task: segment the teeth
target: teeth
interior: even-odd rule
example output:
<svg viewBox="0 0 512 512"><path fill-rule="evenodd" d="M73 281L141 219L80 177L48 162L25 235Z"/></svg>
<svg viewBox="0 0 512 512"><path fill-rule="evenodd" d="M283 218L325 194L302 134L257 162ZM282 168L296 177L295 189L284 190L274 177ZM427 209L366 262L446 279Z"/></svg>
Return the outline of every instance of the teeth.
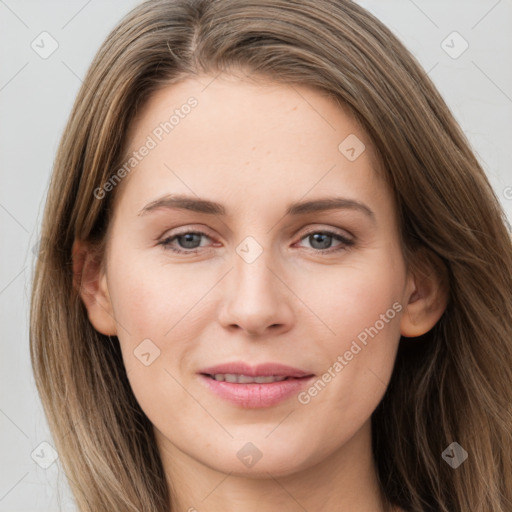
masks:
<svg viewBox="0 0 512 512"><path fill-rule="evenodd" d="M280 381L285 380L286 377L266 376L256 376L258 377L254 377L254 382L259 383L267 383L276 382Z"/></svg>
<svg viewBox="0 0 512 512"><path fill-rule="evenodd" d="M217 381L226 381L226 382L243 384L254 383L262 384L282 381L288 378L287 377L281 376L258 376L254 377L250 376L234 374L216 374L211 376Z"/></svg>
<svg viewBox="0 0 512 512"><path fill-rule="evenodd" d="M255 382L257 378L253 378L248 376L243 375L239 375L237 379L235 375L232 376L236 379L230 382L235 382L243 384Z"/></svg>

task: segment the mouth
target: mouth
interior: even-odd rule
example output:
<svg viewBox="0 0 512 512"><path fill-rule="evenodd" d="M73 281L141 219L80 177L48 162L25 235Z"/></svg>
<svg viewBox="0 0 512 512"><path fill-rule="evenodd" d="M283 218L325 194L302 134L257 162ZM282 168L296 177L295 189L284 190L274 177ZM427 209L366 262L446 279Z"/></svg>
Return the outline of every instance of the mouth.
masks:
<svg viewBox="0 0 512 512"><path fill-rule="evenodd" d="M205 369L198 373L202 382L210 392L233 405L247 409L266 408L274 406L298 394L311 380L316 375L293 367L273 363L263 364L255 367L242 363L230 363Z"/></svg>

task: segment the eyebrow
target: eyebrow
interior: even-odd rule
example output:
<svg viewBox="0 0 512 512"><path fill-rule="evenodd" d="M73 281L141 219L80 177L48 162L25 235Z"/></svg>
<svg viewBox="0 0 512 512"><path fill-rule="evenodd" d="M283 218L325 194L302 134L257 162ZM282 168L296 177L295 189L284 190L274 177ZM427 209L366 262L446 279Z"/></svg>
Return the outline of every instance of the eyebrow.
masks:
<svg viewBox="0 0 512 512"><path fill-rule="evenodd" d="M155 210L163 208L170 209L180 209L212 215L217 215L226 216L226 209L222 204L209 200L183 195L166 195L149 203L139 211L138 216L146 215ZM286 215L298 216L299 215L337 209L346 209L360 211L374 221L375 219L375 213L365 204L355 200L339 197L327 197L313 200L293 203L289 205L286 211Z"/></svg>

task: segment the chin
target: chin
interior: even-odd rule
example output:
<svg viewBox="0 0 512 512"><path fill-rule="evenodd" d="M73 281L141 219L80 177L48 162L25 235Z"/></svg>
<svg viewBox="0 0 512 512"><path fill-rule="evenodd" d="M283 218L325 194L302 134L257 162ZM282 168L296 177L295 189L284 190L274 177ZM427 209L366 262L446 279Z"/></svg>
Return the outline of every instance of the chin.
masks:
<svg viewBox="0 0 512 512"><path fill-rule="evenodd" d="M252 442L247 440L241 441L233 441L230 446L220 450L207 460L201 460L204 464L217 471L238 476L259 479L269 479L269 474L275 477L283 477L303 470L321 460L324 454L320 453L306 453L300 442L290 443L282 438L277 438L272 442L264 439L260 441L256 440Z"/></svg>

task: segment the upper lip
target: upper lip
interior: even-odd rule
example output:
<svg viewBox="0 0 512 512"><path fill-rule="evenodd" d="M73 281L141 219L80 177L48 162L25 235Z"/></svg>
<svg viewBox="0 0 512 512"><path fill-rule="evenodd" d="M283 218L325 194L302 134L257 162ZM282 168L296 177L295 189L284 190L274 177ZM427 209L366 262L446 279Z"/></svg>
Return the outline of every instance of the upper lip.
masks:
<svg viewBox="0 0 512 512"><path fill-rule="evenodd" d="M265 363L253 366L243 362L230 362L202 369L199 373L208 375L223 374L232 374L249 376L253 377L262 376L278 376L299 378L314 375L300 369L277 363Z"/></svg>

